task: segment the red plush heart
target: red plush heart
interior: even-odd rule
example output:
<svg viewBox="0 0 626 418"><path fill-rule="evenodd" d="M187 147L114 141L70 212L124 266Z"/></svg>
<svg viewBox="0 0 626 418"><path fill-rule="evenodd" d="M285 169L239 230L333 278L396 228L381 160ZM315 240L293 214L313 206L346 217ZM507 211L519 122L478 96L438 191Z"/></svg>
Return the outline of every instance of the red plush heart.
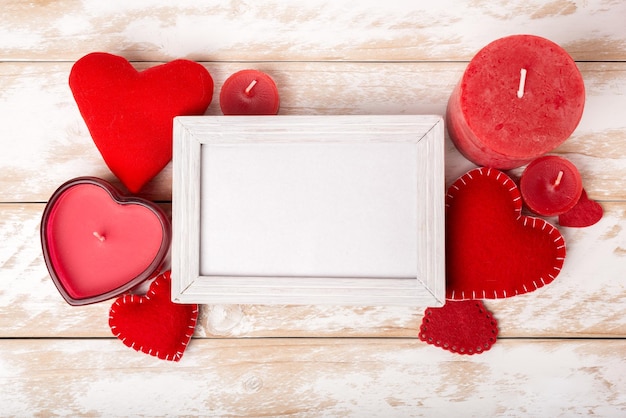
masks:
<svg viewBox="0 0 626 418"><path fill-rule="evenodd" d="M489 350L496 341L498 333L497 321L480 300L468 300L464 301L447 301L443 307L426 309L420 330L419 339L428 343L455 353L472 355Z"/></svg>
<svg viewBox="0 0 626 418"><path fill-rule="evenodd" d="M181 115L203 115L212 100L214 84L209 72L200 64L186 60L177 60L138 72L125 58L107 53L96 52L84 56L73 65L69 78L69 84L81 114L97 147L109 168L131 192L136 193L168 164L172 157L172 137L173 117Z"/></svg>
<svg viewBox="0 0 626 418"><path fill-rule="evenodd" d="M508 176L496 169L478 168L468 172L451 185L446 198L446 298L454 300L505 298L529 292L552 282L560 272L566 254L564 238L556 228L542 219L521 215L522 202L518 188Z"/></svg>
<svg viewBox="0 0 626 418"><path fill-rule="evenodd" d="M603 216L603 207L595 201L588 198L586 191L583 189L581 196L579 200L574 207L567 212L559 215L558 221L561 226L572 227L585 227L590 226L598 222Z"/></svg>
<svg viewBox="0 0 626 418"><path fill-rule="evenodd" d="M180 360L193 334L198 315L198 304L176 304L170 301L171 286L170 271L167 271L156 278L151 284L149 290L145 296L131 295L124 295L115 301L110 310L109 325L113 334L129 347L164 360L175 361Z"/></svg>

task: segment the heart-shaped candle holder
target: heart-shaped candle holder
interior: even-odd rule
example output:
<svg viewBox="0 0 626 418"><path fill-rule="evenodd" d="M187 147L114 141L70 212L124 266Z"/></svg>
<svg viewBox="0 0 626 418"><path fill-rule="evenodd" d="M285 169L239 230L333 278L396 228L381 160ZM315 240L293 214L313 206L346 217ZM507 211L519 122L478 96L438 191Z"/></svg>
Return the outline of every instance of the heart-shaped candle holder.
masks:
<svg viewBox="0 0 626 418"><path fill-rule="evenodd" d="M171 224L166 214L155 204L147 200L135 197L123 197L109 182L93 177L79 177L64 183L53 194L43 213L40 232L44 258L51 277L62 296L71 305L83 305L98 302L118 296L151 277L161 268L170 248L171 234Z"/></svg>

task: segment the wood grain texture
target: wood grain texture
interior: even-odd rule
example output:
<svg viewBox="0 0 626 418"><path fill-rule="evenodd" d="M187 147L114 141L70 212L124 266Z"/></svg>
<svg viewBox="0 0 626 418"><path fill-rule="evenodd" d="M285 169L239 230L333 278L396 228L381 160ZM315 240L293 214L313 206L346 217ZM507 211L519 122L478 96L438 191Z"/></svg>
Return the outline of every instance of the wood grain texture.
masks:
<svg viewBox="0 0 626 418"><path fill-rule="evenodd" d="M3 18L0 24L0 60L75 60L87 52L104 51L124 55L133 60L167 60L184 57L199 61L292 61L296 60L407 61L467 61L483 46L499 37L519 33L531 33L549 38L563 46L577 60L626 60L626 28L623 24L626 4L613 0L579 1L561 0L469 1L442 0L430 3L394 1L383 4L373 0L350 2L297 0L286 2L278 0L210 2L180 1L174 5L166 0L103 3L96 0L39 1L28 3L10 0L3 2Z"/></svg>
<svg viewBox="0 0 626 418"><path fill-rule="evenodd" d="M0 202L46 201L57 187L71 178L83 175L91 175L104 178L123 188L106 167L91 138L74 102L67 84L71 63L0 63L0 114L4 115L0 136L10 144L0 155L0 166L4 169L0 181ZM466 67L461 63L258 63L255 67L274 76L281 93L281 115L343 115L444 114L448 97ZM626 63L579 63L587 87L587 104L580 124L570 139L554 151L573 161L580 170L590 198L605 200L626 199L626 190L623 186L626 172L626 118L622 118L622 109L626 108ZM216 81L214 100L205 114L220 115L218 96L223 81L231 74L249 64L243 63L215 63L206 65ZM171 197L171 165L169 165L140 194L147 199L170 201ZM461 156L448 139L446 146L446 178L448 185L474 165ZM137 64L141 70L152 64Z"/></svg>
<svg viewBox="0 0 626 418"><path fill-rule="evenodd" d="M597 225L587 228L560 228L565 238L568 252L562 272L551 285L528 294L506 299L486 301L487 307L493 311L500 324L500 335L506 337L626 337L626 234L626 202L603 203L606 214ZM39 223L44 204L0 204L0 283L4 284L0 289L0 337L62 337L111 336L107 321L111 301L82 307L73 307L66 304L57 291L48 275L41 253L39 238ZM423 311L407 307L364 306L360 307L318 306L203 305L196 330L196 337L417 337Z"/></svg>
<svg viewBox="0 0 626 418"><path fill-rule="evenodd" d="M140 416L461 416L623 416L626 412L626 187L626 24L626 2L615 0L488 0L420 2L396 1L261 0L193 1L148 0L117 2L90 0L30 1L5 0L0 15L0 293L0 416ZM281 95L281 115L444 114L448 98L472 56L490 41L514 33L533 33L560 43L576 60L586 83L587 99L582 121L570 139L555 151L577 164L590 197L601 200L606 216L590 229L560 228L569 249L562 274L550 285L527 295L485 303L499 321L501 339L488 353L470 357L450 354L416 339L423 313L408 307L204 305L190 346L180 363L167 363L133 351L111 336L107 321L110 302L74 308L64 303L46 272L39 243L39 222L46 200L59 185L73 177L92 174L118 184L102 161L74 104L67 82L72 63L89 52L102 51L123 55L140 70L178 57L201 61L215 78L216 92L207 114L220 115L217 93L227 76L241 69L256 68L275 78ZM141 195L171 208L171 164L145 188ZM446 141L446 180L448 184L473 166Z"/></svg>
<svg viewBox="0 0 626 418"><path fill-rule="evenodd" d="M3 415L181 416L373 416L509 416L514 415L552 417L587 416L620 416L626 409L626 376L623 364L624 340L554 341L504 340L480 356L458 356L413 340L323 340L317 339L193 340L180 363L169 363L129 350L119 340L52 340L43 345L40 341L26 340L0 341L0 403Z"/></svg>

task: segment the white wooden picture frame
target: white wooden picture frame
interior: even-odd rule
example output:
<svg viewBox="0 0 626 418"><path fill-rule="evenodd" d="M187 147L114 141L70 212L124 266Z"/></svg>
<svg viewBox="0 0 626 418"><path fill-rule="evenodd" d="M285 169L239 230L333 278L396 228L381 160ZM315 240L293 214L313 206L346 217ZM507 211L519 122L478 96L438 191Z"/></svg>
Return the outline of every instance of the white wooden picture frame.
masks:
<svg viewBox="0 0 626 418"><path fill-rule="evenodd" d="M395 115L391 116L201 116L179 117L174 119L173 180L172 301L180 303L231 304L299 304L441 306L445 302L444 221L444 123L440 116Z"/></svg>

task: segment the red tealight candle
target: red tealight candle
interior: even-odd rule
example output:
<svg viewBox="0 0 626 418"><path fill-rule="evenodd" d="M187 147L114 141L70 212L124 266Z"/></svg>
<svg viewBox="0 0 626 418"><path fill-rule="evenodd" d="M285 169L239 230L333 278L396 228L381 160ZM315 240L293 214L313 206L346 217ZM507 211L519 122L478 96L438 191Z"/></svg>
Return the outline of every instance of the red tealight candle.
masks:
<svg viewBox="0 0 626 418"><path fill-rule="evenodd" d="M509 169L521 166L550 151L566 140L576 128L582 116L585 98L585 91L582 77L573 59L558 45L546 39L530 35L513 35L492 42L479 51L469 64L449 100L447 110L447 128L452 141L464 156L478 165L501 169Z"/></svg>
<svg viewBox="0 0 626 418"><path fill-rule="evenodd" d="M582 181L578 169L569 161L563 158L555 156L545 156L532 161L523 172L520 181L520 191L523 199L528 208L534 213L545 216L555 216L566 212L573 208L581 197L582 189Z"/></svg>
<svg viewBox="0 0 626 418"><path fill-rule="evenodd" d="M272 78L268 75L262 72L250 69L246 69L235 73L228 78L224 83L220 92L220 106L224 115L275 115L279 112L280 101L277 87Z"/></svg>
<svg viewBox="0 0 626 418"><path fill-rule="evenodd" d="M106 181L92 177L81 177L68 181L55 191L45 209L41 225L41 239L44 258L51 277L62 296L70 305L81 305L102 301L119 295L131 289L157 272L169 250L170 238L170 222L164 212L152 202L138 198L123 197Z"/></svg>

